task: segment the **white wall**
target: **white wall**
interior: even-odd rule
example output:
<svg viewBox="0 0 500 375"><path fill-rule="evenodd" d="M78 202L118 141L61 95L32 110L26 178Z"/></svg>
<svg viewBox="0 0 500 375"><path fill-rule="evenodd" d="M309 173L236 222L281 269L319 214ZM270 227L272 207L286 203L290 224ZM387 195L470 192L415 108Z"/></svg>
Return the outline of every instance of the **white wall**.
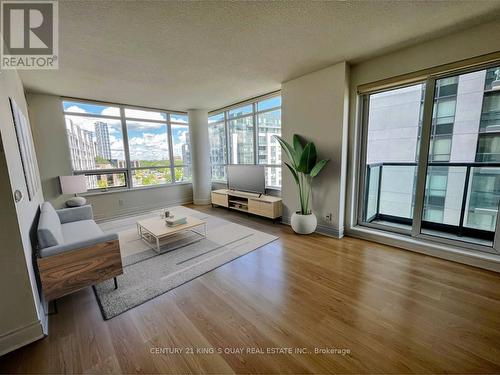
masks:
<svg viewBox="0 0 500 375"><path fill-rule="evenodd" d="M61 98L57 96L41 94L28 94L27 99L33 130L36 150L39 160L40 172L44 196L57 207L62 207L68 196L61 194L58 180L58 176L72 174L70 151L68 145ZM104 219L137 212L192 202L192 184L180 184L167 186L115 192L109 192L87 196L87 200L92 204L96 219Z"/></svg>
<svg viewBox="0 0 500 375"><path fill-rule="evenodd" d="M37 215L39 204L43 201L42 190L38 191L35 197L29 202L9 101L9 97L13 98L22 112L28 117L25 98L21 82L16 72L11 70L3 70L0 74L0 133L1 137L0 152L0 268L0 356L4 353L31 342L43 336L43 326L46 322L45 313L40 301L33 264L33 251L31 243L35 232ZM20 202L14 203L13 192L16 188L22 192L23 198Z"/></svg>
<svg viewBox="0 0 500 375"><path fill-rule="evenodd" d="M192 184L180 184L165 187L158 187L139 189L134 189L126 191L106 193L98 194L86 197L88 202L92 204L95 220L107 219L119 216L137 213L145 211L158 209L193 202Z"/></svg>
<svg viewBox="0 0 500 375"><path fill-rule="evenodd" d="M31 94L27 94L28 107L39 165L40 176L45 199L49 201L56 207L62 207L68 196L61 195L58 176L63 175L68 175L72 173L71 162L61 101L60 97L51 95Z"/></svg>
<svg viewBox="0 0 500 375"><path fill-rule="evenodd" d="M344 62L326 68L283 83L282 88L282 134L289 142L295 133L316 144L319 159L330 158L330 162L318 177L313 182L312 208L318 219L318 231L337 236L342 236L344 224L344 208L347 138L348 86L349 66ZM296 185L290 173L284 168L282 188L282 195L284 207L284 219L286 222L299 207ZM327 220L326 216L331 213L332 221Z"/></svg>

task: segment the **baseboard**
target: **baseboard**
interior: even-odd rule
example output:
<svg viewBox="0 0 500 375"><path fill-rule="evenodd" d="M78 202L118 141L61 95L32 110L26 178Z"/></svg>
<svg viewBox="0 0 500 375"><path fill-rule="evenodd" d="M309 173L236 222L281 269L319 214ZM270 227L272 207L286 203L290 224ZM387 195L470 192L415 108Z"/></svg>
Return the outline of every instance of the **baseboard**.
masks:
<svg viewBox="0 0 500 375"><path fill-rule="evenodd" d="M334 228L334 227L321 224L318 224L315 233L335 238L340 239L344 236L344 228ZM282 223L287 225L291 225L290 217L283 216L281 221Z"/></svg>
<svg viewBox="0 0 500 375"><path fill-rule="evenodd" d="M25 326L11 331L4 334L0 337L0 356L33 342L44 337L43 326L41 321L37 320Z"/></svg>
<svg viewBox="0 0 500 375"><path fill-rule="evenodd" d="M336 228L329 226L319 224L317 227L316 232L317 233L335 238L340 239L344 236L344 228Z"/></svg>
<svg viewBox="0 0 500 375"><path fill-rule="evenodd" d="M111 215L105 215L107 216L99 215L95 215L96 222L101 222L111 220L136 214L140 214L149 211L180 205L186 204L193 203L192 197L187 197L181 200L160 202L160 203L128 208L116 211Z"/></svg>

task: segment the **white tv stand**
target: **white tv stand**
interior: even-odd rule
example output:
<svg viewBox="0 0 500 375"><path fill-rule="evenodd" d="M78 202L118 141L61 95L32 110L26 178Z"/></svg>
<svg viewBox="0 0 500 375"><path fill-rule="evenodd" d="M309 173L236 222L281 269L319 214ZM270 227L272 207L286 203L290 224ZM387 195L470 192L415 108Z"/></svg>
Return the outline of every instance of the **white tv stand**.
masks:
<svg viewBox="0 0 500 375"><path fill-rule="evenodd" d="M220 206L239 211L248 213L273 219L273 220L282 216L282 199L278 197L226 189L212 190L211 196L212 206Z"/></svg>

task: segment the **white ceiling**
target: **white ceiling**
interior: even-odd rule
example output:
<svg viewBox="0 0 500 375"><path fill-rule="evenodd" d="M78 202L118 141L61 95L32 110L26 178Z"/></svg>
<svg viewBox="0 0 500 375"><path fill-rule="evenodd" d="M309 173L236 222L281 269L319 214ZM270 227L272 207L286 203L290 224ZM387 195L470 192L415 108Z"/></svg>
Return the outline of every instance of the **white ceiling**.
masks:
<svg viewBox="0 0 500 375"><path fill-rule="evenodd" d="M500 1L367 1L309 2L204 2L140 1L131 2L113 1L59 1L60 58L58 71L19 71L27 90L32 91L176 110L195 108L213 109L278 89L282 82L342 60L356 61L494 19L500 15Z"/></svg>

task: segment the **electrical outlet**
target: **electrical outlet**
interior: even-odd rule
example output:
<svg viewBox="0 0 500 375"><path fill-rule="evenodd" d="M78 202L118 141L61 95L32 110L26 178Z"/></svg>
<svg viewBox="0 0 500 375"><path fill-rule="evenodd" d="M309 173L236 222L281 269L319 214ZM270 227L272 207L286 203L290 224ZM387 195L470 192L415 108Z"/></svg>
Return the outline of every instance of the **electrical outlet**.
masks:
<svg viewBox="0 0 500 375"><path fill-rule="evenodd" d="M333 220L332 219L332 213L328 213L326 216L326 219L329 221Z"/></svg>
<svg viewBox="0 0 500 375"><path fill-rule="evenodd" d="M119 206L123 206L123 200L119 199L118 202Z"/></svg>

